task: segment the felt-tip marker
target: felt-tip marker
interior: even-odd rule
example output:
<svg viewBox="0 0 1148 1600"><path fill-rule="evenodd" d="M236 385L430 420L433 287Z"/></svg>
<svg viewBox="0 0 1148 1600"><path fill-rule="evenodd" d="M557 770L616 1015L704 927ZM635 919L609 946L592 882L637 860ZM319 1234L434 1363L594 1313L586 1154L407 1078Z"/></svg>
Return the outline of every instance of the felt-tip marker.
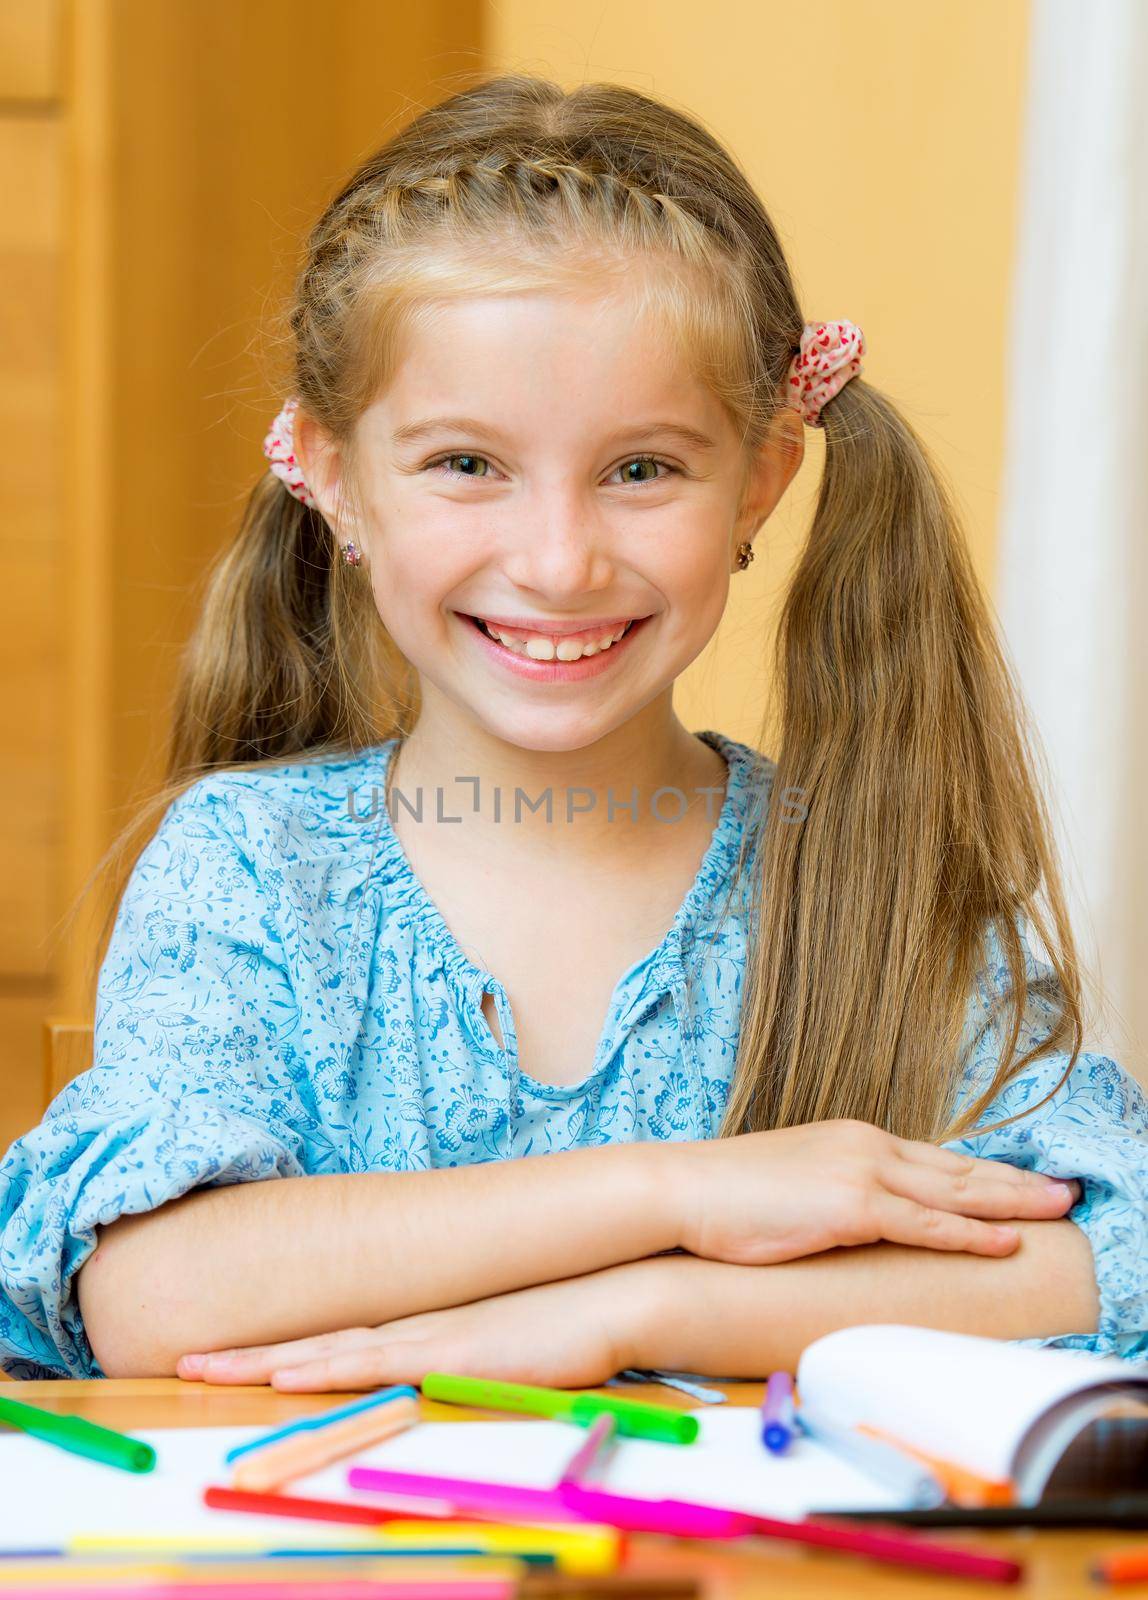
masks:
<svg viewBox="0 0 1148 1600"><path fill-rule="evenodd" d="M761 1432L763 1444L773 1453L783 1453L792 1441L794 1431L794 1419L793 1378L787 1371L776 1371L769 1376L761 1411Z"/></svg>

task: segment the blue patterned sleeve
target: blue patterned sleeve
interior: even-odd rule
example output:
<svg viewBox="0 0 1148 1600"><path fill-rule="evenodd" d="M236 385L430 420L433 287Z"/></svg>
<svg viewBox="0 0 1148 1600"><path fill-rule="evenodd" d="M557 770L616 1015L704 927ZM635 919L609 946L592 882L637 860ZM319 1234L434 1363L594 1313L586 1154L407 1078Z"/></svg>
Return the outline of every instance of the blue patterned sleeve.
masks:
<svg viewBox="0 0 1148 1600"><path fill-rule="evenodd" d="M1082 1195L1068 1216L1086 1235L1092 1247L1100 1305L1098 1332L1016 1341L1143 1359L1148 1356L1148 1101L1138 1084L1113 1060L1097 1052L1081 1051L1065 1082L1046 1100L1065 1073L1070 1058L1067 1051L1053 1051L1023 1069L978 1117L976 1128L1015 1116L1005 1127L951 1141L947 1147L1081 1182ZM967 1064L957 1106L969 1104L988 1084L999 1063L1006 1039L1004 1000L1011 994L1009 972L996 933L987 940L987 958L972 996L965 1036ZM1020 1055L1049 1036L1058 1012L1059 985L1053 968L1034 955L1025 924L1020 925L1027 977L1026 1004L1017 1049Z"/></svg>
<svg viewBox="0 0 1148 1600"><path fill-rule="evenodd" d="M95 1246L95 1229L123 1215L150 1211L196 1187L303 1174L307 1128L314 1125L305 1103L305 1079L291 1041L299 1020L283 948L249 849L204 797L204 779L176 799L135 865L121 901L97 988L93 1065L56 1096L41 1124L12 1145L0 1166L0 1369L15 1377L103 1376L85 1334L75 1294L75 1274Z"/></svg>

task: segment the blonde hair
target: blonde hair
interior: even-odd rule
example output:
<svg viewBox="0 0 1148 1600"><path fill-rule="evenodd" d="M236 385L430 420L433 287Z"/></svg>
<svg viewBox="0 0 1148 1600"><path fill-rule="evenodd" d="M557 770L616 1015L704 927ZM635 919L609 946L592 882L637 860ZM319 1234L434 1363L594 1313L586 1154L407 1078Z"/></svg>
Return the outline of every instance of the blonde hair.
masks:
<svg viewBox="0 0 1148 1600"><path fill-rule="evenodd" d="M1022 707L973 572L951 499L918 436L890 402L858 376L824 407L825 464L818 504L780 621L775 792L799 790L808 815L796 826L782 807L766 806L751 855L745 837L738 868L753 894L754 934L743 993L738 1055L723 1133L852 1116L910 1137L936 1138L970 1126L1005 1082L1043 1051L1082 1042L1080 975ZM486 77L423 113L363 163L328 206L311 233L290 316L294 366L291 393L345 454L353 486L355 422L392 373L402 332L445 296L535 289L628 275L639 257L652 265L640 280L645 310L727 408L750 459L768 435L805 322L776 230L744 173L721 145L691 117L625 86L594 82L569 91L532 76ZM365 575L340 560L331 527L266 472L254 486L235 541L214 569L179 681L166 782L114 849L123 886L139 848L128 848L184 788L206 773L358 751L411 730L418 716L418 680L381 625ZM995 929L1011 983L1000 1064L977 1100L952 1122L959 1042L975 972ZM1058 980L1058 1021L1047 1037L1014 1062L1028 988L1017 917L1039 934Z"/></svg>

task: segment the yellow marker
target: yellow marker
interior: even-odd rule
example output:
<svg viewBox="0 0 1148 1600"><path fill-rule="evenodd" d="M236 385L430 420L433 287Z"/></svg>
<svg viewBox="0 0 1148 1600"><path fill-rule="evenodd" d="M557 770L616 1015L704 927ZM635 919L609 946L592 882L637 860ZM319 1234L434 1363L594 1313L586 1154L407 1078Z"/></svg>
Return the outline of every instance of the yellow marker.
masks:
<svg viewBox="0 0 1148 1600"><path fill-rule="evenodd" d="M431 1525L424 1521L395 1520L387 1523L380 1531L379 1543L388 1546L412 1545L425 1548L439 1544L462 1543L493 1553L553 1554L560 1570L583 1576L613 1572L619 1563L621 1551L621 1535L616 1528L593 1524L569 1525L515 1525L454 1521Z"/></svg>
<svg viewBox="0 0 1148 1600"><path fill-rule="evenodd" d="M466 1559L448 1554L462 1546L485 1555L553 1554L558 1569L581 1576L614 1572L620 1560L622 1540L617 1529L596 1524L556 1525L513 1525L499 1523L397 1519L375 1528L338 1530L308 1539L297 1533L274 1540L265 1535L204 1535L195 1537L86 1535L72 1539L68 1546L69 1554L141 1552L174 1559L185 1553L260 1554L271 1548L304 1552L313 1547L321 1550L333 1547L391 1551L408 1546L443 1554L443 1559ZM6 1561L2 1573L10 1571Z"/></svg>
<svg viewBox="0 0 1148 1600"><path fill-rule="evenodd" d="M160 1556L177 1556L183 1553L261 1554L273 1549L277 1551L351 1549L373 1550L378 1548L380 1542L374 1529L350 1527L332 1532L330 1524L324 1531L296 1530L281 1534L245 1535L206 1534L185 1536L84 1534L73 1537L67 1544L67 1554L98 1554L103 1552L150 1553ZM7 1562L0 1569L0 1577L9 1570Z"/></svg>

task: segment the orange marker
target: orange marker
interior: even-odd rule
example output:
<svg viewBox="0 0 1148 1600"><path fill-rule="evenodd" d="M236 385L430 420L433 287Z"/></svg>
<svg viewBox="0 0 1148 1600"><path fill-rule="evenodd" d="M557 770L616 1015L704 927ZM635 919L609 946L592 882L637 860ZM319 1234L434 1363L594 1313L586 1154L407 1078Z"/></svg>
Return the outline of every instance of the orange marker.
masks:
<svg viewBox="0 0 1148 1600"><path fill-rule="evenodd" d="M1009 1506L1015 1504L1016 1490L1012 1481L987 1479L956 1463L935 1457L883 1430L867 1424L859 1424L857 1430L892 1445L917 1460L929 1470L941 1485L946 1495L954 1504L966 1507Z"/></svg>
<svg viewBox="0 0 1148 1600"><path fill-rule="evenodd" d="M1148 1579L1148 1543L1109 1554L1098 1561L1092 1572L1093 1578L1099 1583L1115 1584L1141 1582Z"/></svg>
<svg viewBox="0 0 1148 1600"><path fill-rule="evenodd" d="M290 1480L313 1472L408 1428L419 1419L418 1400L402 1398L371 1409L320 1429L296 1433L240 1459L233 1469L232 1487L257 1492L271 1491Z"/></svg>

